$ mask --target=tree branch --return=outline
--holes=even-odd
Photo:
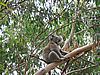
[[[58,62],[56,62],[49,64],[44,68],[43,68],[35,73],[35,75],[43,75],[53,69],[59,65],[64,63],[70,58],[77,56],[77,55],[82,53],[83,52],[91,50],[93,45],[94,45],[93,42],[92,44],[86,45],[82,47],[76,49],[69,53],[64,57],[66,57],[64,61]],[[97,47],[97,44],[96,45]]]
[[[78,32],[74,33],[74,35],[80,34],[81,33],[85,31],[90,29],[91,28],[95,27],[95,26],[99,27],[100,25],[100,24],[97,24],[89,26],[87,29],[84,29]]]
[[[100,64],[96,64],[96,65],[91,66],[79,69],[71,71],[71,72],[66,73],[66,75],[73,74],[71,73],[82,71],[87,69],[96,67],[100,65]]]
[[[73,18],[72,27],[68,40],[67,37],[63,47],[62,46],[62,50],[67,51],[67,50],[69,47],[69,45],[74,35],[75,27],[75,18]]]

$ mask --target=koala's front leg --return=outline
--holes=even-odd
[[[60,50],[61,54],[64,56],[69,53],[66,52],[61,50]]]

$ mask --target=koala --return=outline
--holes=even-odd
[[[44,47],[43,54],[43,58],[46,62],[48,64],[55,62],[57,62],[63,60],[65,55],[68,53],[64,51],[62,51],[60,46],[63,41],[63,40],[62,36],[54,35],[53,34],[49,36],[49,42],[45,48]]]

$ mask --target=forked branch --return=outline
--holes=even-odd
[[[92,44],[89,44],[82,47],[76,49],[66,55],[65,61],[57,62],[56,62],[49,64],[44,68],[43,68],[35,73],[35,75],[43,75],[53,69],[59,65],[64,63],[70,58],[77,56],[77,55],[82,53],[83,52],[88,51],[92,49],[92,46],[94,46],[93,42]],[[97,47],[97,44],[96,45]]]

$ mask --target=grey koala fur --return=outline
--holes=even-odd
[[[50,35],[49,38],[49,42],[45,48],[44,49],[43,54],[43,58],[47,63],[48,64],[52,63],[53,62],[57,62],[63,60],[65,55],[68,53],[66,52],[61,50],[60,44],[64,41],[63,40],[62,36],[54,35]]]

